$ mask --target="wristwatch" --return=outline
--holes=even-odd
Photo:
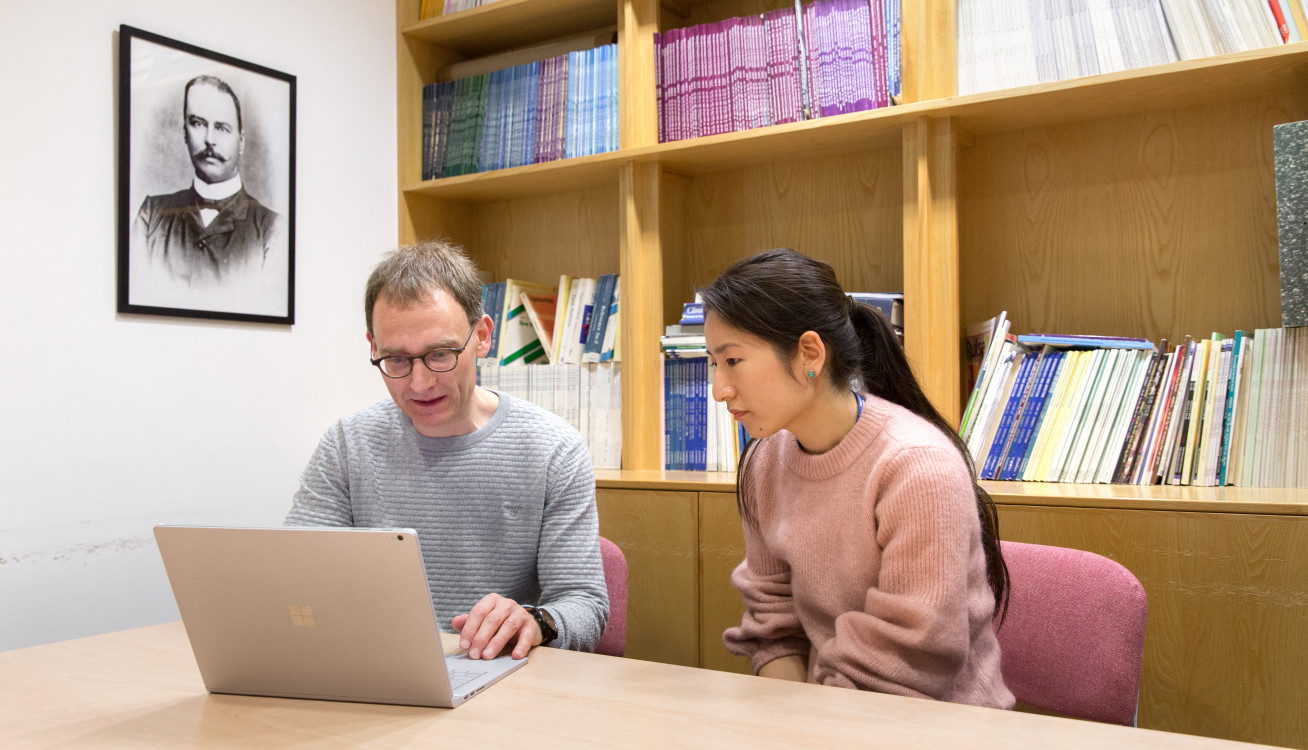
[[[524,606],[524,608],[534,619],[538,625],[542,635],[542,645],[550,642],[558,637],[558,630],[553,616],[546,610],[541,608],[530,606]]]

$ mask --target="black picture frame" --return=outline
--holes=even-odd
[[[124,313],[280,324],[294,324],[295,280],[296,92],[295,76],[123,24],[119,27],[117,312]]]

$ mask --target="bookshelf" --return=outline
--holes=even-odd
[[[776,0],[737,0],[657,4],[650,0],[510,0],[419,22],[417,0],[398,0],[400,239],[443,235],[463,244],[488,274],[552,282],[559,276],[621,272],[624,282],[624,465],[637,471],[660,468],[657,336],[692,292],[738,258],[767,247],[790,244],[832,263],[847,288],[905,291],[908,353],[935,404],[956,419],[961,411],[959,340],[964,325],[1006,308],[1019,330],[1063,330],[1168,338],[1277,325],[1279,310],[1271,125],[1308,118],[1308,43],[962,97],[954,96],[953,3],[939,0],[903,4],[904,106],[670,143],[657,143],[652,32],[784,6]],[[619,43],[621,149],[611,153],[431,181],[420,180],[421,88],[452,63],[585,34],[615,26]]]
[[[847,289],[905,292],[907,353],[933,402],[956,421],[961,414],[961,333],[967,324],[1007,310],[1017,333],[1048,330],[1169,339],[1280,325],[1272,125],[1308,118],[1308,42],[1014,89],[955,96],[955,4],[949,0],[905,0],[901,27],[904,105],[671,143],[658,143],[652,33],[782,7],[785,0],[507,0],[442,18],[418,21],[418,0],[397,0],[399,240],[444,236],[462,244],[489,275],[554,283],[560,274],[622,273],[623,471],[599,473],[601,523],[626,540],[633,576],[648,575],[663,604],[648,603],[649,623],[633,610],[631,636],[686,628],[681,646],[641,657],[705,665],[722,623],[722,571],[727,569],[734,476],[662,472],[658,336],[693,292],[742,256],[786,244],[830,262]],[[1292,580],[1263,583],[1284,570],[1254,563],[1191,580],[1189,569],[1153,568],[1161,594],[1150,630],[1176,647],[1147,656],[1141,725],[1281,744],[1299,744],[1308,721],[1290,675],[1302,673],[1306,591]],[[613,29],[618,35],[621,147],[617,152],[431,181],[420,180],[421,88],[450,64]],[[1218,566],[1229,543],[1257,545],[1270,528],[1302,540],[1308,526],[1308,490],[1281,490],[986,483],[1001,508],[1006,538],[1086,548],[1152,565],[1150,550],[1180,550],[1178,530],[1215,527],[1186,554]],[[1265,590],[1267,632],[1250,637],[1248,624],[1222,621],[1203,633],[1190,632],[1206,610],[1172,606],[1188,596]],[[1233,663],[1200,675],[1201,653],[1218,634],[1267,648],[1260,658],[1285,664]],[[1287,689],[1260,694],[1267,715],[1224,704],[1221,691],[1266,679]],[[1114,518],[1098,537],[1076,537],[1091,518]],[[697,621],[669,623],[661,612],[692,605]]]

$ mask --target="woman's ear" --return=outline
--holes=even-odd
[[[826,355],[825,344],[819,335],[813,331],[806,331],[800,337],[797,344],[797,361],[807,380],[815,380],[824,370]]]

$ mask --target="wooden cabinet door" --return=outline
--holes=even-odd
[[[701,667],[752,675],[752,666],[749,659],[729,653],[723,645],[722,634],[726,629],[740,624],[744,608],[740,593],[731,583],[730,574],[744,558],[745,546],[735,493],[699,493],[700,626],[699,645]]]
[[[628,563],[629,585],[626,657],[689,666],[698,666],[699,657],[697,492],[598,489],[597,494],[600,533],[622,549]]]

